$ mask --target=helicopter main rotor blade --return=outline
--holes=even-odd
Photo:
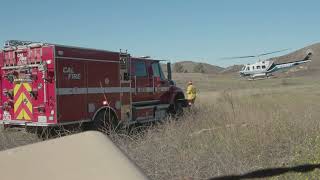
[[[219,58],[222,60],[226,60],[239,59],[249,58],[253,58],[257,56],[239,56],[237,57],[229,57]]]
[[[268,55],[282,52],[289,50],[290,49],[282,49],[284,50],[280,50],[266,53],[261,54],[256,56],[257,57]]]
[[[253,58],[264,56],[277,53],[289,50],[290,49],[282,49],[284,50],[280,50],[271,52],[264,53],[257,55],[240,56],[233,57],[229,57],[219,58],[222,60],[227,60],[238,59]]]

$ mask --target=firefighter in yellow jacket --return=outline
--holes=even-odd
[[[196,97],[196,89],[193,85],[192,81],[189,81],[188,84],[187,89],[187,93],[186,91],[187,95],[187,98],[189,106],[192,106],[194,104]]]

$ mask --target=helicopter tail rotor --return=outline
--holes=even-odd
[[[313,51],[310,49],[309,48],[306,52],[306,58],[305,56],[304,60],[311,60],[311,59],[313,55]]]

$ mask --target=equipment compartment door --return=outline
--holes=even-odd
[[[88,115],[87,95],[88,91],[87,86],[87,67],[85,61],[80,61],[72,59],[68,59],[60,58],[57,62],[57,89],[58,97],[57,95],[58,107],[58,123],[73,122],[82,120],[86,120]]]

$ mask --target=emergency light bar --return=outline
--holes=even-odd
[[[39,42],[26,41],[16,40],[7,40],[6,42],[5,40],[4,47],[4,48],[8,48],[14,46],[24,46],[32,44],[39,43]]]

